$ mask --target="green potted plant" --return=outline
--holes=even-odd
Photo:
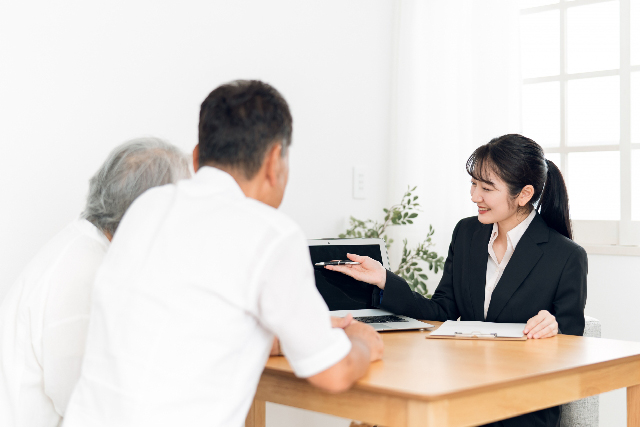
[[[408,188],[402,198],[400,203],[383,210],[385,215],[382,222],[371,220],[360,220],[352,216],[350,218],[349,228],[338,236],[342,238],[383,238],[388,250],[394,241],[386,236],[387,227],[411,224],[421,211],[418,201],[418,196],[413,194],[417,187]],[[402,258],[394,273],[404,278],[412,289],[430,299],[432,295],[428,292],[427,283],[428,277],[424,268],[428,266],[428,270],[437,274],[444,266],[444,258],[438,256],[437,252],[429,250],[433,246],[432,237],[435,231],[431,225],[425,239],[415,247],[409,250],[407,239],[403,240]]]

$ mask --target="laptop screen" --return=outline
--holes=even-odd
[[[322,267],[314,267],[315,278],[317,288],[327,304],[330,310],[350,310],[375,308],[372,304],[372,294],[377,287],[354,279],[341,273],[327,270]],[[312,263],[325,262],[333,260],[347,260],[347,253],[370,257],[382,263],[382,256],[379,245],[373,244],[369,245],[343,245],[309,246]]]

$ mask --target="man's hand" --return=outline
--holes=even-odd
[[[357,280],[377,286],[381,289],[384,289],[386,281],[386,271],[382,265],[377,261],[369,257],[352,254],[347,254],[347,256],[351,261],[360,262],[360,265],[333,265],[325,266],[326,269],[333,271],[337,271],[347,275]]]
[[[353,341],[361,341],[370,350],[370,360],[371,362],[382,359],[384,349],[384,345],[379,333],[374,330],[371,326],[358,321],[352,321],[350,325],[344,329],[348,337]]]
[[[342,317],[331,316],[331,323],[333,328],[339,328],[344,329],[349,326],[352,322],[353,318],[351,314],[346,315],[348,316]]]
[[[325,370],[308,378],[308,381],[313,385],[329,392],[336,393],[345,391],[351,387],[353,383],[365,375],[371,362],[382,358],[383,350],[383,343],[379,334],[369,325],[356,321],[352,321],[344,330],[352,344],[350,352],[339,362]]]
[[[555,317],[546,310],[541,310],[537,315],[529,319],[523,332],[530,339],[550,338],[558,334],[558,324]]]
[[[346,315],[348,316],[343,317],[339,317],[331,316],[331,323],[333,328],[338,328],[345,329],[353,322],[353,318],[351,314]],[[281,356],[283,355],[281,350],[280,345],[278,338],[274,338],[271,351],[270,352],[270,356]]]

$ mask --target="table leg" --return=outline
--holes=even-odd
[[[628,417],[627,426],[630,427],[640,427],[640,385],[636,385],[627,388],[627,413]]]
[[[247,415],[245,423],[245,427],[265,427],[266,423],[266,402],[260,400],[254,399],[248,414]]]

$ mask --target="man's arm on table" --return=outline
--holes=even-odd
[[[332,327],[344,329],[352,344],[351,350],[347,356],[339,362],[326,370],[306,379],[314,386],[330,392],[339,392],[347,390],[356,381],[365,374],[371,362],[382,358],[383,346],[380,335],[367,325],[353,320],[350,314],[345,318],[331,317]],[[282,355],[278,338],[275,338],[270,355],[275,356]]]
[[[344,329],[354,320],[351,314],[346,315],[348,316],[342,317],[331,316],[331,324],[333,328],[339,328]],[[278,338],[276,337],[273,342],[271,351],[270,352],[270,356],[283,356]]]
[[[329,368],[317,374],[307,378],[310,383],[315,386],[326,391],[336,393],[346,391],[359,379],[365,375],[371,362],[381,359],[383,354],[383,343],[381,337],[371,326],[354,320],[350,325],[345,328],[345,332],[352,344],[351,349],[347,356],[337,363]]]
[[[283,351],[296,375],[301,378],[305,378],[313,385],[327,391],[334,392],[344,391],[365,374],[371,362],[381,358],[383,350],[383,344],[379,335],[371,326],[353,321],[341,331],[331,327],[336,321],[331,321],[327,306],[316,288],[312,264],[304,235],[298,229],[276,241],[265,252],[266,258],[256,275],[260,281],[258,299],[258,317],[267,328],[278,337]]]

